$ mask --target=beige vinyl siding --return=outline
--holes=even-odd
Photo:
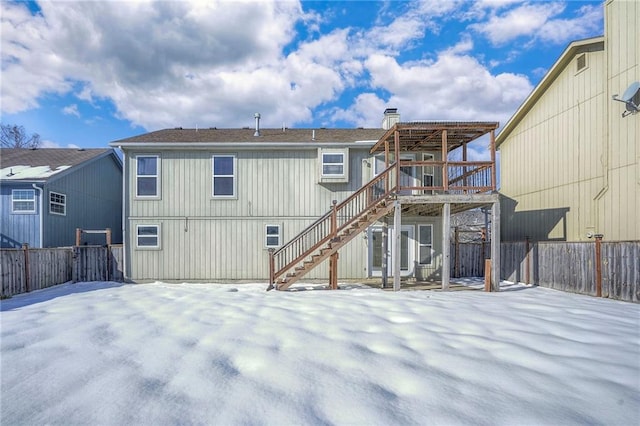
[[[158,279],[177,280],[217,281],[226,279],[241,280],[265,280],[268,276],[268,251],[264,246],[264,224],[275,220],[256,220],[251,218],[186,219],[137,219],[131,221],[131,229],[135,230],[137,225],[160,225],[161,249],[135,249],[135,235],[130,235],[134,274],[131,278],[135,280],[153,280]],[[357,237],[340,252],[339,274],[341,278],[361,278],[366,276],[366,252],[363,238]],[[275,219],[283,222],[283,240],[287,241],[309,224],[312,220],[290,219]],[[321,265],[310,273],[306,278],[326,278],[328,274],[328,264]]]
[[[608,161],[608,174],[606,182],[606,188],[599,201],[598,217],[600,229],[607,240],[640,240],[640,222],[637,215],[640,210],[640,114],[620,117],[625,105],[618,102],[612,102],[608,110],[609,137],[606,156]],[[640,80],[640,8],[640,3],[633,1],[619,1],[607,2],[605,6],[608,72],[608,92],[621,95],[632,82]]]
[[[640,209],[640,114],[621,117],[625,105],[610,98],[615,94],[621,95],[632,82],[640,80],[640,2],[611,0],[605,3],[605,37],[604,50],[587,52],[586,69],[576,73],[575,58],[581,54],[580,49],[597,46],[597,42],[579,44],[578,51],[526,113],[501,144],[502,237],[506,240],[520,240],[527,236],[537,239],[564,239],[570,241],[588,240],[588,235],[599,233],[608,241],[640,239],[640,224],[637,213]]]
[[[156,200],[132,199],[129,220],[130,271],[133,280],[166,279],[186,280],[265,279],[268,275],[268,252],[264,245],[265,223],[282,223],[282,240],[285,244],[307,226],[329,210],[333,200],[342,201],[359,188],[362,182],[362,160],[368,155],[366,150],[350,149],[349,183],[319,183],[317,149],[291,151],[160,151],[162,196]],[[214,153],[234,153],[237,159],[237,197],[233,199],[216,199],[212,197],[212,157]],[[340,252],[339,274],[341,278],[361,278],[366,276],[366,251],[363,238],[357,238]],[[161,250],[135,249],[135,227],[143,224],[161,224]],[[327,277],[328,265],[321,265],[308,275],[309,279]],[[135,152],[128,154],[127,166],[130,172],[135,170]],[[135,179],[127,183],[129,193],[135,194]]]
[[[502,236],[505,241],[522,239],[526,236],[536,239],[578,240],[585,237],[587,229],[595,226],[593,199],[601,188],[605,171],[600,163],[604,153],[602,141],[606,138],[605,125],[602,120],[606,100],[604,78],[604,51],[587,52],[587,68],[576,74],[575,59],[562,71],[555,81],[521,121],[501,147],[501,192],[504,196],[518,202],[503,202]]]
[[[333,199],[341,201],[359,188],[362,181],[362,160],[366,150],[351,150],[349,183],[318,183],[317,150],[281,151],[236,151],[237,161],[237,197],[230,199],[217,199],[212,197],[212,155],[221,151],[165,151],[160,153],[161,169],[161,195],[159,200],[132,198],[131,217],[283,217],[317,217],[327,211]],[[128,162],[129,171],[135,173],[135,153]],[[131,180],[129,192],[135,194],[135,181]]]

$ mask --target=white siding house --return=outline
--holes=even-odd
[[[380,142],[385,135],[393,135],[389,129],[212,129],[167,129],[113,142],[111,146],[120,148],[124,154],[124,219],[126,276],[133,281],[156,280],[216,281],[221,280],[264,280],[270,277],[270,249],[283,249],[295,237],[329,211],[335,201],[341,203],[358,193],[362,187],[385,170],[385,149]],[[401,275],[426,279],[440,279],[442,271],[442,208],[434,207],[428,211],[405,205],[400,228],[397,262]],[[358,230],[340,250],[337,274],[341,279],[360,279],[382,275],[382,217]],[[442,149],[438,143],[428,152],[409,152],[401,154],[400,180],[404,186],[420,188],[402,191],[396,195],[418,194],[433,197],[433,186],[443,187]],[[328,278],[329,261],[322,259],[320,266],[305,272],[305,278]],[[389,222],[389,244],[384,244],[390,251],[395,227]],[[490,204],[493,198],[483,198],[468,207]],[[386,122],[394,118],[392,110],[385,115]],[[391,273],[394,261],[391,255],[387,272]],[[411,164],[427,160],[434,164]],[[376,146],[382,147],[377,153],[371,150]]]

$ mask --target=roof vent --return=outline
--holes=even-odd
[[[255,130],[254,137],[259,137],[260,135],[260,120],[261,116],[260,113],[256,113],[254,114],[255,122]]]

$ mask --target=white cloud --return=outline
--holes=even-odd
[[[567,42],[572,40],[586,37],[590,34],[592,34],[600,28],[603,20],[602,8],[599,4],[598,6],[583,6],[580,10],[580,15],[574,19],[555,19],[547,21],[540,29],[537,35],[539,39],[559,44]]]
[[[521,36],[531,36],[538,30],[553,16],[560,13],[564,10],[564,5],[557,3],[545,2],[534,4],[525,4],[510,10],[501,15],[494,15],[485,23],[471,25],[470,28],[475,30],[483,34],[495,45],[502,45],[509,41]]]
[[[261,112],[264,126],[294,125],[311,121],[314,113],[328,124],[338,121],[378,127],[384,107],[398,107],[406,119],[474,119],[505,120],[533,88],[525,76],[506,73],[495,75],[473,55],[476,44],[470,34],[456,36],[436,57],[425,47],[423,56],[436,59],[404,62],[399,58],[431,34],[437,34],[444,22],[462,17],[471,10],[481,11],[486,22],[469,27],[499,44],[520,36],[554,41],[577,33],[581,25],[587,27],[598,20],[599,8],[585,5],[574,20],[559,21],[556,17],[564,9],[556,3],[515,3],[509,0],[488,0],[473,4],[463,1],[385,2],[375,24],[369,28],[339,27],[324,35],[318,32],[330,17],[303,11],[299,2],[273,0],[260,2],[110,2],[106,1],[42,3],[42,13],[32,16],[23,4],[2,2],[2,111],[12,113],[35,108],[44,94],[69,94],[99,109],[99,101],[107,100],[114,104],[118,117],[150,130],[163,127],[198,126],[236,127],[253,124],[253,113]],[[357,88],[350,106],[343,108],[333,106],[351,88]],[[306,25],[308,40],[296,39],[296,25]],[[77,103],[63,109],[68,114],[79,116]],[[486,61],[494,67],[501,62],[494,57]],[[339,14],[341,9],[332,7],[330,12]]]
[[[72,104],[67,106],[62,109],[62,113],[66,115],[71,115],[75,116],[79,118],[80,116],[80,112],[79,112],[77,104]]]
[[[336,112],[336,119],[350,118],[365,126],[378,126],[381,118],[382,107],[398,107],[405,121],[426,120],[476,120],[499,121],[503,124],[533,88],[526,76],[507,73],[492,75],[488,69],[471,56],[458,54],[454,50],[442,52],[435,61],[419,61],[400,65],[394,57],[383,55],[373,55],[366,61],[365,66],[371,77],[373,89],[383,89],[391,93],[386,102],[374,93],[360,95],[349,109]]]
[[[489,19],[479,23],[471,24],[468,28],[485,35],[495,46],[501,46],[520,37],[528,38],[532,41],[538,40],[558,44],[566,43],[572,40],[582,38],[598,30],[602,24],[602,6],[584,6],[578,10],[578,15],[572,18],[563,18],[559,17],[565,10],[566,6],[565,2],[537,2],[486,1],[476,4],[476,8],[487,7],[491,8]],[[518,4],[513,8],[506,8],[513,4]]]

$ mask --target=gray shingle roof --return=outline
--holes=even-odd
[[[17,180],[22,179],[18,170],[24,170],[24,179],[42,178],[43,180],[55,174],[57,169],[62,171],[81,164],[92,159],[106,154],[113,151],[111,148],[89,149],[61,148],[26,149],[5,148],[0,148],[0,168],[2,171],[0,179],[6,179]],[[33,172],[33,168],[40,168],[40,173],[36,176]],[[31,172],[26,172],[27,169],[31,169]],[[14,168],[12,176],[12,168]]]
[[[266,129],[261,129],[259,137],[254,136],[255,128],[231,129],[209,129],[165,129],[115,141],[109,145],[114,146],[131,143],[174,143],[178,144],[199,143],[270,143],[333,143],[352,143],[358,141],[376,141],[386,132],[382,129],[366,129],[362,128],[346,129],[324,128],[310,129]]]

